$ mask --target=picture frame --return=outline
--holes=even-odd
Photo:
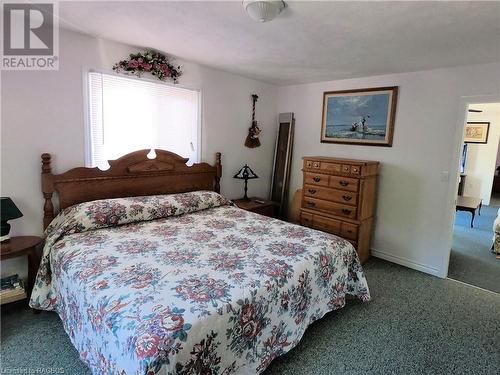
[[[488,141],[490,122],[480,121],[476,122],[467,122],[465,129],[464,140],[465,143],[486,144]]]
[[[323,104],[321,134],[321,143],[332,143],[366,145],[392,147],[398,94],[398,85],[388,87],[382,87],[323,92]]]

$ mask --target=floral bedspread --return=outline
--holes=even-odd
[[[354,249],[348,242],[337,237],[242,210],[234,206],[219,194],[204,191],[181,194],[104,200],[84,203],[63,210],[49,226],[41,265],[30,303],[35,308],[57,311],[70,338],[83,360],[95,374],[205,374],[260,373],[277,357],[294,347],[299,341],[308,325],[330,311],[343,307],[347,293],[366,301],[370,298],[366,280]]]

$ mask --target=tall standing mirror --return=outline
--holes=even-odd
[[[293,113],[281,113],[279,116],[279,125],[274,158],[274,162],[271,187],[271,195],[270,199],[278,204],[278,217],[285,220],[287,216],[287,207],[289,184],[292,151],[293,147],[294,121],[294,117]]]

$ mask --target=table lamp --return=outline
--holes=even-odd
[[[245,181],[244,190],[244,195],[243,199],[248,201],[249,199],[247,195],[247,189],[248,191],[247,184],[249,179],[255,179],[259,177],[253,172],[253,171],[246,163],[245,166],[240,169],[233,177],[237,179],[242,179]]]
[[[1,197],[0,206],[0,220],[1,224],[0,233],[0,242],[8,241],[10,237],[9,234],[10,228],[10,224],[7,222],[10,220],[22,217],[23,215],[19,209],[9,197]]]

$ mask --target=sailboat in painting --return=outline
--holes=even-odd
[[[351,132],[353,132],[368,135],[378,136],[385,137],[385,124],[383,125],[384,129],[380,130],[374,129],[370,127],[369,127],[367,119],[370,118],[370,115],[365,115],[361,117],[360,121],[356,122],[353,122],[351,126]]]

